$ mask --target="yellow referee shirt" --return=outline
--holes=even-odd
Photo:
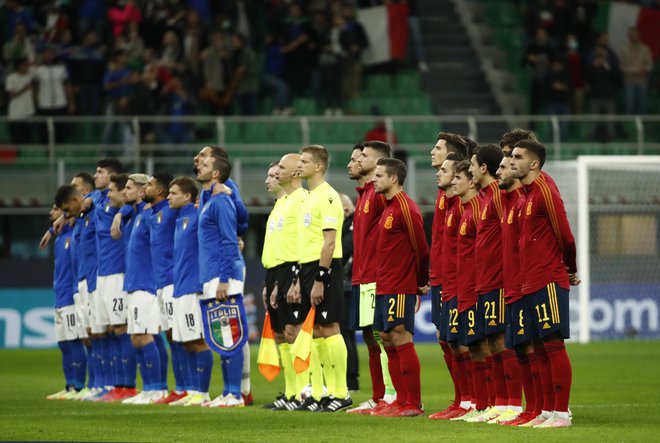
[[[266,232],[265,234],[262,255],[262,263],[265,269],[271,269],[283,263],[283,261],[277,258],[276,253],[279,247],[280,237],[280,231],[277,229],[278,223],[282,218],[282,210],[286,196],[285,195],[276,200],[267,220]]]
[[[302,206],[302,224],[300,228],[300,263],[309,263],[320,259],[323,242],[323,230],[336,230],[335,250],[332,257],[342,259],[342,226],[344,217],[342,204],[339,195],[328,183],[324,182],[309,193]]]
[[[298,227],[302,224],[302,214],[301,209],[304,201],[309,194],[307,190],[301,187],[289,195],[285,196],[282,205],[279,218],[276,227],[278,231],[278,244],[275,253],[277,260],[281,262],[299,262],[300,258],[299,243],[299,231]]]

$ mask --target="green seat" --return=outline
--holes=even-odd
[[[364,93],[369,96],[375,97],[379,97],[385,95],[390,94],[392,89],[392,78],[388,75],[379,74],[375,74],[370,76],[366,77],[366,87]]]
[[[296,98],[293,103],[293,107],[296,115],[303,115],[301,116],[310,115],[318,115],[318,111],[316,101],[311,98]]]

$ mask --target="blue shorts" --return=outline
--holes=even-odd
[[[484,322],[484,332],[486,336],[496,335],[505,331],[505,310],[504,293],[503,289],[496,289],[479,296],[479,314]]]
[[[442,290],[440,285],[435,286],[431,286],[431,322],[435,325],[437,330],[440,331],[442,322],[442,309],[441,294]]]
[[[414,334],[414,328],[415,308],[417,300],[416,294],[378,294],[376,297],[375,314],[374,318],[373,329],[377,331],[388,332],[392,330],[395,326],[403,324],[407,331]]]
[[[525,296],[525,314],[529,315],[538,338],[543,339],[552,334],[558,333],[565,339],[570,338],[569,290],[561,287],[555,283],[550,283],[540,290]]]
[[[450,302],[442,303],[441,310],[441,322],[439,332],[438,330],[439,336],[439,340],[444,342],[448,341],[448,326],[449,306]]]
[[[535,329],[532,322],[532,317],[526,313],[525,302],[525,297],[505,306],[506,327],[505,332],[505,346],[509,349],[514,349],[519,346],[531,343],[536,337]]]
[[[459,344],[462,345],[467,346],[481,340],[485,337],[484,332],[484,322],[480,321],[479,310],[479,302],[478,302],[465,311],[460,313],[458,317],[459,329]]]
[[[360,291],[360,285],[358,284],[356,285],[352,285],[351,304],[347,305],[348,309],[348,321],[351,328],[356,331],[360,330],[359,325],[359,313]]]
[[[443,303],[443,311],[447,313],[443,317],[443,327],[446,332],[445,337],[445,341],[450,342],[458,342],[460,338],[458,316],[459,318],[458,310],[457,297],[455,297]]]

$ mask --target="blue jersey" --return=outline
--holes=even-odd
[[[125,272],[125,249],[123,240],[114,240],[111,236],[110,230],[115,215],[119,209],[111,207],[108,196],[108,189],[101,192],[101,197],[96,203],[94,207],[94,212],[96,219],[96,233],[98,256],[98,276],[108,276]]]
[[[96,235],[96,224],[93,209],[80,215],[76,221],[80,226],[80,240],[78,246],[79,280],[85,279],[87,283],[87,288],[89,292],[94,292],[96,289],[97,269],[98,265]],[[90,198],[96,203],[100,197],[100,191],[94,191],[84,197]]]
[[[73,305],[74,283],[74,275],[71,254],[71,245],[73,230],[67,223],[64,227],[60,235],[55,239],[54,246],[54,253],[55,259],[53,283],[55,298],[55,308],[61,308],[69,305]]]
[[[229,179],[224,184],[232,190],[231,199],[236,209],[236,230],[238,236],[243,236],[248,227],[248,212],[241,198],[239,189],[235,182]],[[212,196],[213,186],[211,189],[202,191],[199,200],[199,207],[202,208],[207,200]]]
[[[77,288],[77,282],[81,280],[85,277],[80,277],[80,268],[79,251],[81,231],[82,229],[80,224],[76,222],[72,229],[72,237],[70,249],[71,253],[72,267],[73,278]]]
[[[149,217],[151,213],[150,209],[145,210],[142,206],[134,215],[135,219],[133,227],[126,252],[126,270],[124,280],[124,289],[127,293],[142,290],[156,295],[156,284],[153,269],[150,245],[150,240]]]
[[[174,278],[174,298],[189,294],[202,292],[202,287],[199,275],[198,228],[198,211],[192,203],[185,206],[179,210],[179,214],[176,220],[176,225],[174,237],[174,268],[173,272]]]
[[[164,200],[152,206],[152,212],[150,218],[151,252],[157,288],[161,288],[173,284],[173,269],[174,265],[173,250],[175,222],[178,214],[178,210],[171,209],[167,200]]]
[[[125,250],[127,250],[130,237],[134,224],[135,219],[134,215],[138,212],[141,212],[146,204],[145,202],[141,202],[136,204],[137,210],[132,205],[126,204],[118,211],[122,214],[122,237],[124,242]]]
[[[236,210],[230,197],[226,194],[219,194],[208,199],[200,213],[198,223],[199,260],[200,272],[200,282],[205,283],[217,277],[225,284],[229,278],[237,280],[243,280],[243,273],[244,263],[238,247],[238,239],[236,231]]]

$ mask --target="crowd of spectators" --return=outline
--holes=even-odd
[[[593,114],[647,114],[647,97],[654,65],[650,49],[640,39],[638,31],[634,28],[628,29],[628,43],[617,52],[611,47],[607,32],[595,32],[593,26],[600,2],[593,0],[536,0],[519,3],[524,10],[523,25],[529,43],[523,55],[522,65],[527,69],[531,77],[530,96],[530,113],[559,115],[588,113]],[[620,129],[610,122],[604,122],[592,126],[590,138],[600,141],[610,141]],[[632,2],[647,7],[660,8],[660,0],[643,0]],[[567,134],[567,124],[562,122],[560,130],[563,139]]]
[[[5,0],[0,6],[0,44],[2,51],[0,78],[5,85],[0,96],[0,108],[7,110],[12,138],[15,143],[37,142],[26,118],[35,115],[155,115],[182,116],[193,114],[229,115],[254,115],[263,112],[262,99],[268,96],[273,107],[265,112],[277,115],[291,115],[293,98],[303,96],[315,96],[320,110],[329,115],[341,115],[346,102],[359,94],[362,71],[361,54],[370,45],[364,28],[356,19],[356,8],[389,3],[405,3],[409,0],[131,0]],[[147,142],[158,139],[167,142],[184,143],[192,139],[191,125],[171,123],[165,126],[145,124],[140,133]],[[130,125],[107,124],[102,135],[103,143],[124,141],[132,136]],[[60,137],[67,138],[66,126],[56,130]]]

